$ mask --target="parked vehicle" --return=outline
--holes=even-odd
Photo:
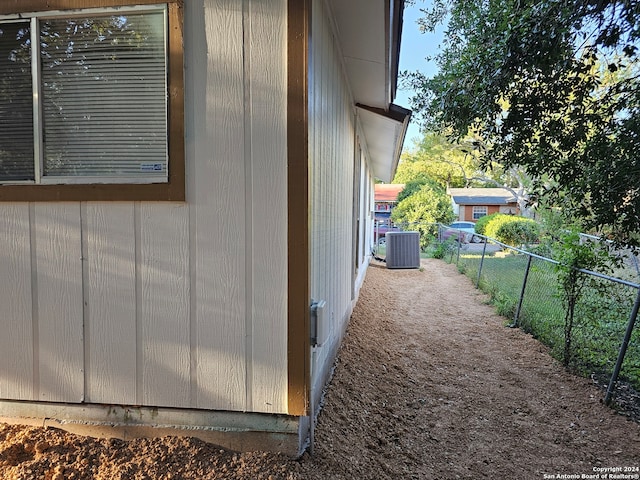
[[[475,223],[468,221],[458,221],[451,224],[442,232],[442,240],[446,240],[449,238],[454,237],[458,241],[465,243],[479,243],[483,241],[482,237],[475,234]]]
[[[394,225],[390,225],[386,223],[381,223],[375,227],[374,232],[374,237],[378,245],[383,245],[387,242],[385,237],[387,232],[401,231],[401,229]]]

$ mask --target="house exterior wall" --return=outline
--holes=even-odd
[[[0,203],[0,269],[6,273],[0,277],[0,399],[72,403],[114,404],[275,413],[287,413],[287,160],[286,143],[287,0],[230,2],[221,0],[207,0],[184,3],[185,107],[187,201],[183,203],[120,202]],[[344,218],[334,224],[322,223],[321,229],[336,227],[343,236]],[[322,195],[340,196],[339,185]],[[324,153],[336,147],[326,144]]]
[[[487,205],[487,215],[490,215],[494,213],[505,213],[505,210],[510,211],[519,212],[516,204],[511,204],[507,205]],[[473,205],[460,205],[459,208],[459,220],[464,221],[475,221],[473,218]],[[477,205],[480,206],[485,206],[483,205]]]
[[[365,155],[361,152],[360,155],[361,167],[360,184],[360,230],[358,240],[361,246],[359,250],[360,254],[357,261],[359,266],[358,271],[360,274],[355,282],[354,288],[359,288],[364,280],[364,276],[365,268],[368,264],[371,257],[371,248],[374,244],[373,226],[375,221],[374,214],[374,180],[370,169],[368,168]]]
[[[461,205],[459,208],[459,220],[464,221],[475,221],[473,218],[473,205]],[[488,205],[487,208],[487,215],[493,214],[499,211],[499,205]],[[485,206],[483,205],[477,205],[480,206]]]
[[[313,0],[312,5],[312,16],[310,64],[309,112],[311,240],[311,299],[327,301],[324,316],[329,325],[329,335],[326,342],[314,350],[312,361],[312,397],[319,395],[345,329],[369,260],[372,224],[373,190],[365,146],[360,144],[353,100],[350,93],[333,28],[323,0]],[[354,199],[358,199],[360,205],[354,208]],[[353,247],[359,242],[359,248]]]

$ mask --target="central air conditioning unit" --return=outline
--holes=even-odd
[[[405,232],[388,232],[386,235],[386,265],[388,269],[409,268],[420,268],[420,236],[419,232],[413,231],[407,231]]]

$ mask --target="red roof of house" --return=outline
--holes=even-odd
[[[395,202],[397,199],[399,193],[404,189],[405,185],[403,184],[374,184],[374,202]]]

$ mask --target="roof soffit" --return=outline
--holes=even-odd
[[[401,31],[404,0],[326,0],[333,19],[336,36],[343,59],[343,63],[357,110],[372,164],[373,174],[383,182],[390,182],[394,175],[400,156],[411,112],[392,103],[396,92]]]
[[[394,105],[391,112],[386,114],[374,109],[359,105],[357,111],[365,137],[372,165],[373,174],[382,181],[388,183],[393,180],[404,141],[410,117],[410,111]]]
[[[342,51],[346,72],[350,82],[355,102],[386,109],[393,100],[395,92],[397,65],[396,45],[400,45],[398,30],[393,27],[392,11],[389,0],[327,0],[334,17],[338,40]],[[399,38],[392,38],[394,33]]]

